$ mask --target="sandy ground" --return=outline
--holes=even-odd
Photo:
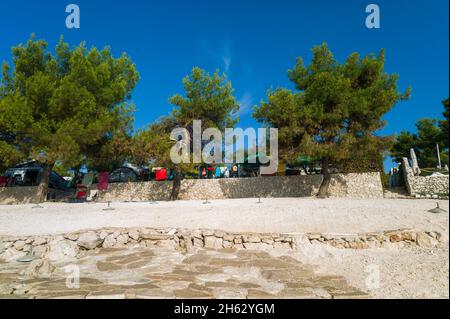
[[[263,199],[260,205],[257,199],[218,200],[206,205],[199,201],[161,202],[155,205],[148,203],[112,203],[113,211],[103,211],[108,205],[101,203],[71,204],[45,203],[42,208],[31,208],[35,205],[0,206],[0,235],[9,235],[16,236],[57,234],[88,229],[97,229],[105,227],[166,227],[195,229],[196,228],[219,229],[226,231],[276,232],[293,233],[318,232],[349,233],[380,231],[408,228],[426,231],[436,231],[448,236],[448,214],[430,214],[427,210],[436,207],[436,201],[428,200],[402,200],[380,199],[369,200],[347,199],[331,199],[321,200],[309,198]],[[440,201],[441,208],[449,210],[449,201]]]
[[[188,228],[193,229],[202,228],[241,232],[278,232],[302,234],[306,232],[347,233],[370,232],[408,228],[424,231],[439,231],[445,240],[437,248],[403,247],[397,244],[391,247],[361,250],[338,249],[323,245],[313,245],[299,242],[299,250],[292,256],[305,263],[314,265],[317,273],[327,275],[343,275],[353,286],[370,293],[373,298],[449,298],[449,214],[430,214],[426,211],[436,206],[436,200],[384,199],[365,200],[345,199],[333,199],[321,200],[309,198],[304,199],[263,199],[259,205],[257,199],[252,199],[213,201],[206,205],[199,201],[162,202],[157,204],[143,203],[112,203],[113,211],[103,211],[107,204],[43,204],[43,208],[32,208],[34,205],[10,206],[0,206],[0,235],[22,236],[48,234],[58,234],[88,229],[97,229],[105,227],[129,227]],[[449,210],[449,201],[438,201],[443,209]]]

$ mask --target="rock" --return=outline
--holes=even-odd
[[[49,243],[49,250],[47,254],[47,258],[53,261],[60,261],[71,260],[77,257],[79,250],[77,243],[73,241],[69,240],[54,240]]]
[[[219,238],[212,236],[206,236],[205,239],[205,248],[209,248],[218,249],[223,248],[223,240],[220,238]]]
[[[19,258],[23,257],[26,254],[23,252],[21,252],[17,250],[13,247],[9,247],[4,253],[2,258],[7,262],[14,262]]]
[[[247,235],[243,236],[243,239],[244,243],[259,243],[261,242],[261,238],[259,236],[251,234],[252,235]]]
[[[413,233],[409,232],[402,232],[400,235],[400,239],[403,241],[415,241],[416,237]]]
[[[109,234],[107,231],[103,230],[102,230],[99,235],[100,239],[104,240]]]
[[[170,229],[167,233],[167,235],[171,235],[172,236],[176,234],[177,233],[177,229],[173,228],[174,229]]]
[[[39,258],[44,258],[46,253],[47,253],[49,247],[42,245],[41,246],[37,246],[33,248],[33,255]]]
[[[184,239],[185,247],[186,251],[189,253],[193,251],[193,247],[194,247],[193,243],[193,239],[189,233],[184,233],[186,234],[182,234],[182,238]]]
[[[268,239],[270,238],[266,238],[262,239],[262,242],[269,245],[273,245],[274,244],[274,240],[272,238]]]
[[[235,235],[230,235],[228,234],[223,236],[223,240],[233,242],[235,237]]]
[[[232,241],[230,241],[224,240],[223,243],[223,247],[226,248],[233,248],[233,246],[234,246]]]
[[[201,239],[203,239],[203,236],[202,231],[198,230],[194,230],[191,234],[194,238]]]
[[[307,235],[310,240],[317,239],[317,240],[321,238],[322,237],[321,234],[317,233],[311,233]]]
[[[112,234],[113,238],[116,239],[117,239],[117,237],[121,235],[121,232],[119,231],[114,231]]]
[[[398,234],[393,234],[389,236],[390,241],[393,242],[400,242],[401,240],[401,236]]]
[[[136,230],[131,230],[128,234],[130,238],[132,238],[134,240],[138,241],[140,237],[140,235],[138,231]]]
[[[234,243],[237,244],[242,244],[242,242],[243,242],[241,237],[237,237],[234,239]]]
[[[214,235],[214,231],[212,230],[204,230],[202,232],[204,237],[205,236],[212,236]]]
[[[142,237],[143,239],[155,241],[160,241],[172,239],[175,236],[164,234],[149,234],[144,237],[143,235]]]
[[[123,246],[127,244],[129,239],[129,236],[126,234],[123,234],[119,235],[116,239],[116,245],[121,246]]]
[[[104,239],[102,247],[105,248],[111,248],[115,246],[116,244],[116,240],[112,234],[110,235],[109,235]]]
[[[431,248],[436,246],[438,241],[425,233],[421,232],[417,234],[416,242],[418,246],[425,248]]]
[[[74,233],[70,233],[72,234],[66,234],[65,233],[64,238],[72,241],[77,241],[79,237],[79,235]]]
[[[214,236],[219,238],[223,238],[225,236],[225,232],[217,230],[214,232]]]
[[[193,239],[193,243],[195,247],[203,248],[204,247],[204,243],[203,239],[202,239],[195,237]]]
[[[77,242],[78,246],[88,250],[91,250],[101,246],[101,245],[103,241],[95,232],[91,231],[83,234],[78,238]]]
[[[50,264],[48,260],[40,259],[38,259],[34,261],[20,274],[22,275],[34,278],[49,278],[55,270],[56,268],[52,265]]]
[[[21,240],[17,240],[19,241],[16,241],[13,245],[14,248],[19,251],[23,250],[23,248],[24,248],[26,244],[25,241]]]
[[[0,241],[0,255],[3,254],[4,251],[6,251],[6,246],[4,242],[2,241]]]
[[[33,243],[34,246],[38,246],[43,245],[47,243],[47,239],[43,237],[36,237],[33,242]]]

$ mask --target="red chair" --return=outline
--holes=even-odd
[[[86,186],[82,185],[77,185],[76,189],[76,199],[79,200],[87,200],[88,194],[88,190]]]
[[[159,169],[161,170],[156,170],[156,181],[166,181],[168,177],[167,174],[167,170],[165,169]]]
[[[8,181],[7,177],[4,176],[0,176],[0,187],[6,187]]]

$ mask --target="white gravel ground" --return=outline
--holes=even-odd
[[[317,232],[350,233],[392,230],[403,228],[411,228],[426,231],[437,231],[448,235],[448,214],[432,214],[425,211],[436,206],[436,201],[426,200],[403,200],[381,199],[366,200],[352,199],[331,199],[321,200],[310,198],[286,198],[284,199],[263,199],[260,205],[257,199],[215,200],[210,204],[205,205],[200,201],[161,202],[155,205],[148,203],[112,203],[113,211],[103,211],[108,205],[101,203],[71,204],[45,203],[42,208],[31,208],[35,205],[0,206],[0,235],[12,235],[16,236],[29,235],[56,234],[81,230],[108,227],[172,227],[221,229],[227,231],[278,232],[296,233]],[[441,207],[449,210],[449,201],[440,201]]]

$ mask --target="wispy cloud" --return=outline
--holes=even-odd
[[[222,58],[224,66],[224,69],[225,73],[228,73],[230,69],[231,65],[231,57],[229,56],[223,56]]]
[[[230,71],[232,63],[232,56],[230,47],[231,47],[230,43],[229,42],[225,42],[218,50],[217,47],[215,47],[211,46],[209,42],[205,39],[201,39],[203,40],[200,40],[201,44],[207,55],[213,58],[216,62],[221,64],[222,71],[228,74]]]
[[[250,112],[254,104],[254,100],[252,94],[249,92],[245,92],[242,96],[238,101],[239,106],[240,104],[240,110],[238,111],[236,115],[242,115],[246,114]]]

